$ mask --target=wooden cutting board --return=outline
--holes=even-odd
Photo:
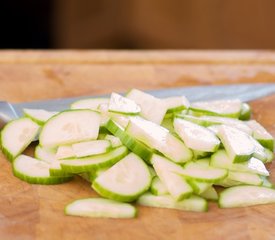
[[[156,89],[182,86],[233,83],[264,82],[275,82],[275,52],[237,51],[138,51],[134,52],[124,51],[21,51],[1,51],[0,58],[0,99],[15,102],[43,99],[107,93],[114,91],[125,91],[133,87],[144,89]],[[60,185],[50,186],[31,185],[19,180],[12,175],[10,164],[0,153],[0,240],[27,239],[107,239],[140,239],[195,239],[275,239],[275,204],[233,209],[220,209],[212,202],[207,213],[197,213],[142,207],[138,207],[138,218],[129,220],[94,219],[65,216],[63,212],[64,206],[75,199],[96,196],[87,182],[79,178],[71,182]],[[258,120],[275,136],[275,94],[252,102],[253,112],[253,117]],[[271,180],[275,184],[275,169],[274,164],[270,164]]]

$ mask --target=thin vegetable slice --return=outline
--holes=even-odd
[[[110,103],[109,102],[109,98],[88,98],[90,99],[85,99],[79,100],[71,104],[71,109],[84,109],[97,110],[100,104]]]
[[[145,144],[131,136],[116,122],[114,120],[110,119],[107,124],[106,127],[114,136],[118,137],[123,144],[130,150],[136,154],[147,162],[150,163],[151,157],[154,151],[149,147],[145,145]]]
[[[142,159],[133,153],[132,152],[98,177],[94,180],[92,186],[94,190],[102,196],[111,199],[124,202],[129,202],[133,201],[138,198],[139,195],[146,191],[150,188],[151,180],[151,174],[147,166]]]
[[[233,100],[218,100],[212,101],[196,102],[191,104],[190,109],[194,112],[199,114],[200,115],[214,115],[238,118],[240,115],[242,104],[241,100],[235,99]]]
[[[165,195],[169,194],[169,190],[168,192],[167,188],[162,182],[158,176],[155,176],[152,181],[150,191],[155,195]]]
[[[228,155],[232,161],[232,162],[236,163],[237,162],[241,162],[249,160],[252,156],[255,150],[255,146],[253,142],[251,141],[250,136],[243,132],[234,128],[228,126],[222,125],[218,127],[218,135],[221,140]]]
[[[192,156],[192,151],[188,148],[186,146],[183,142],[173,135],[166,129],[154,123],[139,117],[135,118],[136,119],[131,119],[126,129],[127,133],[136,139],[142,142],[152,148],[156,149],[168,158],[175,162],[180,163],[187,162],[185,161],[191,160]]]
[[[134,115],[138,114],[141,110],[141,108],[132,100],[128,98],[126,98],[116,93],[112,93],[110,99],[108,108],[110,112],[122,113],[123,114]]]
[[[40,134],[39,139],[40,145],[44,147],[53,147],[82,141],[86,141],[95,139],[98,137],[100,121],[100,114],[96,112],[89,110],[71,110],[62,112],[56,115],[46,122]]]
[[[217,168],[222,168],[235,171],[244,172],[254,173],[259,174],[265,176],[269,176],[269,173],[262,161],[258,159],[253,157],[248,160],[249,161],[238,163],[233,163],[225,151],[226,150],[219,150],[211,156],[211,158],[210,165]]]
[[[95,140],[91,141],[83,142],[72,144],[72,149],[75,156],[79,158],[93,155],[102,154],[107,152],[111,149],[111,145],[110,141],[106,140]]]
[[[72,179],[71,177],[56,177],[50,176],[49,171],[49,164],[43,161],[38,160],[34,158],[29,157],[25,155],[19,155],[13,162],[13,171],[14,175],[20,179],[29,183],[36,184],[57,184],[62,183],[68,181]]]
[[[209,152],[214,152],[218,149],[220,145],[220,141],[216,136],[216,135],[206,128],[205,128],[201,126],[185,120],[177,118],[175,118],[174,121],[174,127],[176,132],[181,138],[184,142],[186,146],[192,149],[200,151]]]
[[[59,112],[53,112],[47,111],[43,109],[25,109],[27,108],[23,109],[24,115],[40,125],[42,125],[49,119],[58,113]]]
[[[162,183],[164,184],[168,191],[175,200],[179,201],[185,198],[186,198],[190,197],[193,192],[193,189],[185,179],[177,173],[183,171],[182,167],[172,162],[165,158],[158,155],[154,154],[152,158],[152,163],[155,170]]]
[[[136,89],[132,89],[126,96],[128,98],[132,100],[137,103],[140,107],[141,109],[141,113],[140,111],[141,116],[148,120],[149,120],[157,124],[161,124],[167,110],[167,108],[166,104],[163,100],[156,98],[155,97],[151,95]]]
[[[102,168],[110,167],[116,163],[125,156],[127,155],[128,151],[126,147],[122,146],[103,154],[91,156],[89,157],[84,157],[79,159],[67,160],[63,160],[59,162],[61,162],[61,166],[64,171],[70,173],[81,173],[99,169]]]
[[[247,124],[253,131],[253,137],[257,140],[265,147],[272,151],[274,150],[274,140],[273,136],[269,133],[267,131],[264,127],[255,120],[251,120],[247,122]]]
[[[6,125],[5,126],[1,132],[0,139],[0,145],[3,152],[10,161],[11,161],[24,151],[28,146],[35,138],[37,135],[40,128],[38,124],[28,118],[20,118],[10,122]]]
[[[196,196],[192,196],[188,198],[184,199],[180,201],[176,201],[174,198],[169,195],[165,195],[157,196],[150,193],[146,193],[139,197],[140,198],[136,202],[140,205],[152,207],[163,208],[167,208],[181,210],[187,211],[202,212],[206,212],[208,209],[208,204],[206,200],[200,197]]]
[[[89,198],[85,199],[80,199],[73,202],[69,204],[65,207],[65,214],[68,215],[84,217],[103,218],[132,218],[136,217],[137,213],[137,211],[135,207],[130,204],[126,203],[122,203],[115,201],[107,199],[99,198]]]
[[[223,190],[220,194],[219,202],[219,207],[223,208],[242,207],[255,205],[262,204],[274,203],[275,201],[275,191],[274,189],[258,186],[236,186]]]

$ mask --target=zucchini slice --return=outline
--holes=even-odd
[[[141,110],[140,115],[146,119],[153,122],[160,125],[167,111],[167,106],[165,102],[161,99],[159,99],[151,95],[136,89],[133,89],[129,91],[129,93],[125,96],[128,98],[132,100],[140,106]]]
[[[71,109],[84,109],[97,110],[100,104],[108,104],[109,102],[109,98],[88,98],[90,99],[85,99],[79,100],[71,104]]]
[[[119,113],[129,115],[135,115],[139,113],[140,113],[141,109],[134,101],[128,98],[126,98],[116,93],[112,93],[111,96],[108,109],[111,112]]]
[[[187,147],[188,147],[194,150],[208,152],[214,152],[218,149],[220,145],[220,141],[213,132],[206,128],[191,122],[182,119],[176,118],[174,120],[174,127],[176,132],[181,138]]]
[[[228,126],[222,125],[218,127],[218,135],[223,144],[224,147],[228,155],[232,161],[232,162],[236,163],[237,162],[241,162],[249,160],[252,156],[255,150],[255,145],[251,140],[250,136],[243,132],[237,129]]]
[[[41,109],[28,109],[24,108],[23,111],[25,116],[31,119],[35,122],[40,125],[42,125],[49,119],[58,113],[59,112],[51,112]]]
[[[202,212],[206,212],[208,209],[208,204],[206,200],[200,197],[193,195],[188,198],[184,199],[180,201],[176,201],[174,198],[169,195],[166,195],[156,196],[150,193],[146,193],[139,197],[138,201],[136,202],[140,205],[152,207],[163,208],[167,208],[181,210],[187,211]]]
[[[122,146],[103,154],[86,157],[80,158],[81,159],[65,160],[61,160],[61,167],[65,172],[72,173],[81,173],[108,167],[110,167],[127,155],[128,151],[126,147]]]
[[[142,159],[133,153],[131,153],[125,157],[109,169],[100,175],[93,181],[92,186],[94,190],[102,196],[111,199],[124,202],[130,202],[135,200],[140,195],[149,189],[151,184],[151,174],[147,166]]]
[[[97,139],[99,131],[100,119],[100,114],[94,111],[90,110],[70,110],[59,113],[47,121],[43,127],[39,137],[39,141],[41,146],[46,147],[52,147],[69,144],[77,142],[86,141],[90,140]]]
[[[154,123],[139,117],[131,119],[126,129],[127,133],[134,138],[142,142],[152,148],[156,149],[168,158],[175,162],[180,163],[187,162],[185,161],[191,160],[193,155],[191,150],[179,139],[173,135],[166,129]]]
[[[65,209],[65,214],[68,215],[84,217],[105,218],[132,218],[136,217],[137,213],[137,211],[135,207],[130,204],[126,203],[122,203],[107,199],[99,198],[87,198],[85,199],[81,199],[74,201],[66,206]]]
[[[20,118],[15,120],[11,121],[7,124],[5,126],[1,132],[0,139],[0,145],[3,152],[10,161],[11,161],[23,152],[35,138],[39,132],[40,126],[29,118]]]
[[[236,187],[231,187],[222,191],[220,195],[218,203],[219,203],[219,207],[224,208],[242,207],[255,205],[262,204],[274,203],[275,201],[275,191],[274,189],[258,186],[234,186]]]
[[[194,112],[199,115],[213,115],[237,118],[239,117],[241,112],[242,102],[238,99],[235,99],[231,100],[218,100],[212,101],[196,102],[191,104],[190,109]]]
[[[61,177],[50,176],[49,170],[50,166],[49,164],[43,161],[38,160],[25,155],[19,155],[13,162],[13,171],[14,175],[20,179],[29,183],[36,184],[46,184],[44,185],[53,184],[57,184],[61,183],[66,182],[72,179],[72,178],[67,176],[65,177]]]

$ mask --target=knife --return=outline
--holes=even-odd
[[[275,94],[275,84],[265,84],[260,83],[256,84],[244,84],[209,86],[198,86],[192,87],[174,88],[166,89],[145,91],[148,93],[161,98],[172,96],[178,96],[183,95],[187,97],[191,102],[198,101],[210,100],[223,99],[229,99],[238,98],[243,101],[246,102],[260,98],[268,95]],[[38,101],[18,103],[11,103],[0,101],[0,129],[9,121],[16,118],[23,116],[23,108],[40,109],[44,109],[50,111],[61,111],[69,108],[71,103],[75,101],[87,98],[103,97],[107,97],[108,95],[85,96],[69,98],[55,99],[42,101]]]

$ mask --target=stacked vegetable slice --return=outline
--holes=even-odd
[[[273,160],[274,139],[259,122],[250,119],[251,111],[250,106],[237,99],[191,103],[183,96],[174,96],[163,100],[136,89],[132,89],[125,97],[113,92],[110,98],[90,99],[83,99],[72,104],[70,109],[58,113],[46,111],[42,109],[25,109],[25,117],[14,120],[7,124],[1,132],[1,147],[3,152],[12,163],[14,175],[24,181],[35,184],[57,184],[72,180],[76,174],[91,182],[91,186],[102,198],[79,199],[66,206],[65,213],[69,215],[96,217],[129,218],[136,216],[136,208],[129,203],[135,202],[139,205],[154,207],[169,208],[188,211],[208,211],[208,201],[217,201],[221,208],[238,207],[275,202],[275,191],[272,184],[268,179],[269,172],[264,164]],[[24,150],[38,137],[39,141],[35,149],[35,158],[23,154]]]

